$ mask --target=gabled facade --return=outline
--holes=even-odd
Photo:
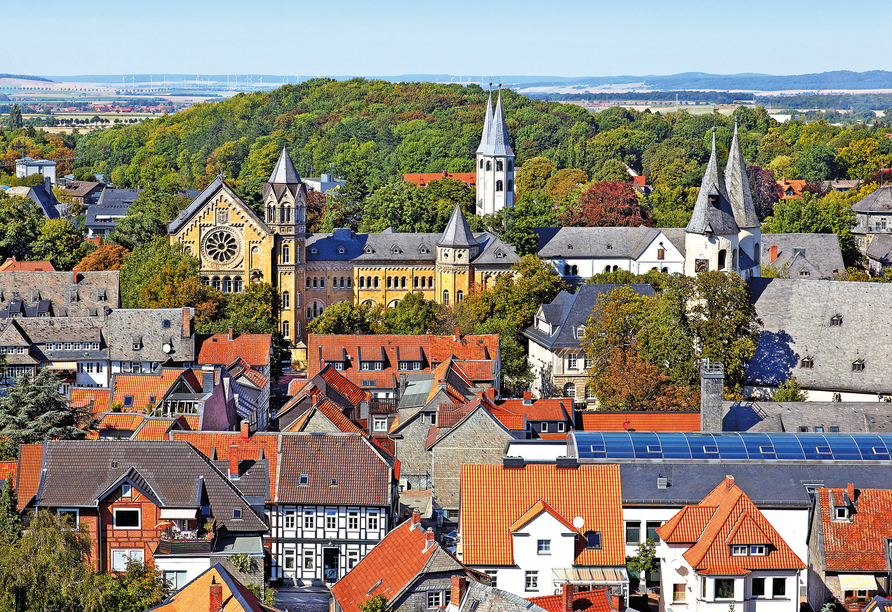
[[[855,214],[855,225],[851,231],[855,235],[858,246],[862,253],[866,253],[873,239],[879,235],[884,235],[892,233],[892,185],[886,185],[880,187],[851,207]]]
[[[769,234],[763,237],[762,248],[762,260],[766,266],[771,266],[780,272],[780,277],[804,280],[836,280],[845,270],[837,234],[817,234],[791,233],[789,234]]]
[[[162,604],[145,612],[192,612],[208,610],[210,612],[267,612],[283,612],[264,604],[233,575],[231,566],[228,570],[222,563],[217,563],[187,583],[183,584],[175,583],[171,586],[178,590]]]

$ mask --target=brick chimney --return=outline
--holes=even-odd
[[[182,317],[181,334],[184,338],[192,336],[191,325],[191,309],[187,307],[182,309]]]
[[[531,391],[525,391],[523,394],[523,405],[532,405],[532,398]]]
[[[235,479],[239,477],[239,448],[237,444],[232,444],[229,448],[229,475],[230,479]]]
[[[734,483],[735,479],[734,479],[733,475],[726,475],[725,480],[725,485],[727,489],[731,489],[734,485]]]
[[[456,575],[451,575],[451,595],[450,602],[456,606],[460,606],[463,597],[467,589],[467,580],[464,576]]]
[[[496,390],[494,387],[490,387],[485,390],[487,396],[494,402],[496,398]]]
[[[326,362],[324,359],[320,359],[320,364],[319,371],[322,371],[326,366]]]
[[[434,546],[435,542],[435,536],[431,528],[427,528],[425,534],[425,545],[424,552],[427,552],[430,548]]]
[[[413,510],[412,517],[412,524],[411,528],[413,529],[419,526],[421,517],[419,512]]]
[[[228,329],[228,341],[232,342],[234,339],[233,329],[234,328],[230,327]]]
[[[622,594],[611,593],[610,598],[610,602],[611,610],[614,610],[618,612],[623,612],[625,609],[625,598]]]
[[[312,402],[311,406],[315,407],[318,404],[319,398],[317,394],[313,394],[311,397],[311,402]]]
[[[778,253],[778,249],[777,245],[774,245],[770,247],[770,257],[769,262],[773,262],[776,260]]]
[[[572,612],[573,606],[575,587],[569,583],[563,583],[561,593],[561,610],[564,612]]]
[[[73,271],[72,269],[72,281],[75,286],[78,282],[78,270],[74,269]]]
[[[209,612],[221,612],[223,605],[222,588],[222,584],[216,583],[216,576],[212,577],[212,582],[209,586]]]
[[[249,426],[249,422],[243,421],[240,427],[240,441],[248,441],[250,435]]]
[[[454,336],[453,340],[458,343],[461,339],[460,329],[457,325],[454,329]]]
[[[850,503],[854,504],[855,500],[855,488],[853,483],[848,483],[846,489]]]

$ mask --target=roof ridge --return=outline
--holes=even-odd
[[[269,184],[301,184],[302,181],[287,151],[287,147],[283,145],[282,151],[268,181]]]

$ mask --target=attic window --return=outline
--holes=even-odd
[[[299,486],[308,486],[308,474],[300,474],[299,477]]]
[[[745,545],[733,545],[731,548],[731,556],[747,556],[748,552],[748,547]]]
[[[845,506],[839,506],[835,508],[835,518],[838,520],[848,520],[848,508]]]
[[[391,253],[396,254],[402,253],[401,249],[395,245],[392,245],[391,249],[390,250]]]
[[[862,359],[857,359],[859,360],[855,360],[852,364],[852,372],[861,373],[864,369],[864,360]]]
[[[800,270],[799,275],[802,277],[806,277],[810,275],[810,272],[807,270],[802,269],[804,270]]]
[[[242,517],[242,510],[237,508],[233,510],[233,519],[241,519]]]
[[[123,406],[124,408],[128,408],[133,406],[133,396],[125,396],[123,402]]]
[[[330,481],[330,485],[333,486],[337,486],[338,484],[338,479],[336,478],[331,478]]]
[[[346,251],[346,249],[342,246],[341,245],[338,249],[338,253],[340,254],[344,254]],[[314,249],[310,252],[315,252],[315,247]]]
[[[318,252],[318,249],[315,247],[311,247],[310,249],[310,253],[315,254],[319,253]],[[340,249],[339,252],[341,252]]]
[[[162,321],[162,328],[169,328],[170,326],[170,320],[166,319],[165,319],[163,320]]]
[[[813,367],[813,358],[807,357],[806,357],[801,360],[800,365],[801,369],[812,369]]]
[[[612,250],[613,248],[612,244],[607,244],[606,247],[607,250]]]
[[[495,254],[496,257],[499,258],[503,258],[505,257],[505,253],[501,250],[497,250]],[[479,603],[475,601],[474,604]]]
[[[586,549],[602,549],[601,536],[601,531],[589,531],[585,533],[586,543]]]
[[[364,251],[366,254],[370,254],[374,253],[374,249],[368,246],[364,249]]]
[[[569,250],[573,250],[573,246],[572,243],[568,243],[567,245],[567,249]],[[610,248],[609,244],[608,247],[609,248]]]
[[[831,318],[831,327],[838,327],[842,326],[842,324],[843,320],[841,315],[838,314]]]
[[[422,245],[423,246],[419,246],[418,249],[419,253],[425,254],[429,253],[429,249]]]

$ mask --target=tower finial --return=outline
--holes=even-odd
[[[712,152],[715,153],[716,149],[716,133],[717,129],[715,125],[711,128],[712,134]]]
[[[735,114],[734,121],[734,135],[737,136],[738,132],[738,122],[737,117]]]

